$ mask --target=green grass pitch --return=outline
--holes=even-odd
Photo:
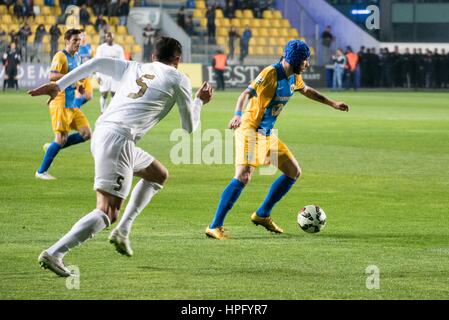
[[[176,143],[169,140],[170,132],[181,125],[176,108],[138,144],[163,162],[170,171],[169,182],[137,219],[131,237],[135,255],[132,259],[120,256],[107,241],[108,231],[101,233],[81,247],[75,249],[66,256],[66,264],[79,266],[80,272],[80,289],[67,289],[66,280],[38,268],[37,255],[58,239],[82,216],[94,209],[93,164],[88,142],[60,152],[50,172],[59,179],[51,182],[35,180],[34,174],[43,156],[42,145],[53,138],[44,97],[32,98],[22,92],[0,94],[0,299],[448,299],[449,292],[449,93],[346,92],[326,94],[350,104],[351,112],[343,113],[311,101],[299,95],[292,98],[278,120],[279,137],[287,144],[299,160],[303,173],[302,178],[275,208],[272,217],[286,232],[281,235],[272,234],[251,224],[249,216],[260,204],[275,176],[256,175],[228,216],[225,225],[230,229],[233,239],[221,242],[205,238],[204,230],[211,219],[222,191],[233,175],[233,165],[175,165],[170,161],[169,152]],[[202,116],[202,128],[225,128],[232,114],[238,92],[216,93],[214,101],[207,105]],[[326,211],[328,218],[326,229],[318,234],[306,234],[296,226],[297,211],[306,204],[318,204]],[[380,289],[367,289],[366,267],[376,265],[380,272]],[[93,126],[99,113],[98,94],[83,108]]]

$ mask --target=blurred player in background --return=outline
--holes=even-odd
[[[168,176],[168,171],[159,161],[135,144],[140,139],[169,113],[176,102],[181,116],[182,127],[190,133],[197,129],[200,123],[201,107],[212,99],[212,87],[205,81],[196,94],[196,98],[192,100],[192,90],[189,78],[176,70],[181,59],[182,49],[181,44],[173,38],[161,37],[156,43],[151,63],[143,64],[133,61],[127,61],[108,58],[94,58],[73,71],[55,83],[48,84],[29,92],[33,96],[45,94],[50,95],[50,100],[72,83],[100,70],[106,75],[119,82],[119,88],[109,107],[97,121],[91,147],[95,165],[95,181],[94,186],[97,196],[97,204],[95,209],[80,219],[65,236],[41,254],[38,259],[41,266],[50,270],[63,277],[72,275],[63,262],[63,257],[74,247],[86,241],[106,228],[118,218],[119,211],[131,188],[133,175],[141,178],[134,188],[124,214],[116,228],[111,232],[109,239],[119,253],[129,256],[133,255],[129,240],[129,235],[133,222],[138,215],[148,204],[152,198],[163,186]]]
[[[80,94],[78,90],[76,93],[75,105],[80,108],[85,103],[93,98],[93,90],[90,77],[86,77],[82,82],[82,86],[84,87],[84,94]],[[92,49],[90,43],[87,42],[87,35],[85,30],[81,30],[80,36],[81,40],[80,46],[78,52],[81,60],[81,64],[85,63],[92,58]]]
[[[253,212],[250,218],[254,224],[264,226],[267,230],[277,233],[283,233],[282,229],[274,223],[270,216],[272,208],[291,188],[299,177],[301,172],[298,162],[285,144],[272,133],[273,128],[278,116],[296,90],[311,99],[322,103],[341,111],[348,111],[349,107],[344,102],[337,102],[327,98],[314,89],[305,85],[300,74],[309,67],[310,49],[302,40],[292,40],[285,46],[283,58],[276,64],[266,67],[244,92],[239,96],[236,106],[235,115],[229,123],[229,128],[235,129],[236,149],[236,168],[234,177],[223,192],[213,220],[205,232],[207,236],[220,240],[228,238],[223,228],[224,220],[227,214],[239,197],[243,189],[249,182],[256,167],[269,164],[277,165],[278,169],[283,173],[272,185],[264,201],[257,211]],[[249,100],[249,104],[244,113],[243,111]]]
[[[56,179],[47,172],[54,159],[61,149],[89,140],[91,136],[91,131],[89,123],[86,117],[75,102],[75,91],[78,89],[81,94],[85,93],[81,82],[74,83],[67,86],[64,91],[59,92],[55,99],[50,102],[49,107],[49,111],[51,116],[52,128],[55,134],[55,141],[44,146],[45,151],[45,155],[40,167],[35,174],[36,178],[44,180],[52,180]],[[81,62],[80,58],[77,52],[79,48],[81,39],[80,37],[81,31],[76,29],[70,29],[64,34],[65,44],[65,49],[56,53],[52,61],[50,72],[50,81],[56,81],[62,78],[66,74],[78,67]],[[79,132],[69,135],[70,130],[75,130]]]
[[[18,66],[21,61],[21,56],[19,51],[17,50],[15,42],[11,42],[9,50],[2,55],[2,62],[5,67],[4,72],[3,92],[6,88],[15,87],[17,92],[19,89],[18,80],[17,76],[18,70]]]
[[[65,13],[66,17],[65,18],[65,24],[67,29],[79,29],[81,28],[79,14],[80,9],[78,6],[74,5],[70,5],[66,8]]]
[[[114,40],[113,36],[111,32],[107,32],[105,36],[105,43],[101,44],[97,49],[95,57],[102,58],[112,58],[116,59],[125,60],[125,55],[123,47],[117,44],[114,44]],[[115,94],[118,88],[118,81],[109,76],[104,73],[97,72],[96,74],[99,85],[100,85],[99,90],[101,95],[100,98],[100,103],[101,113],[104,113],[107,107],[107,100],[108,92],[112,93],[111,94],[111,99]]]

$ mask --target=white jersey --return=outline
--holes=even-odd
[[[117,44],[114,44],[111,46],[106,43],[104,43],[99,46],[98,46],[95,57],[102,58],[109,58],[125,60],[125,56],[123,47]]]
[[[148,63],[144,64],[132,61],[127,61],[104,58],[94,58],[69,73],[56,82],[62,91],[70,84],[96,71],[102,71],[116,79],[120,79],[119,88],[105,113],[97,119],[96,127],[108,127],[131,138],[135,141],[139,139],[167,115],[176,102],[181,116],[182,127],[189,132],[193,131],[199,126],[202,101],[197,98],[193,100],[190,80],[175,68],[159,62]]]
[[[98,46],[95,57],[102,58],[110,58],[114,59],[125,60],[125,56],[123,47],[117,44],[114,44],[111,46],[106,43],[104,43]],[[118,87],[118,83],[108,76],[102,73],[98,72],[97,75],[102,79],[100,86],[103,88],[100,88],[100,92],[105,92],[110,91],[115,92]]]

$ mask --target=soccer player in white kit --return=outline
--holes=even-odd
[[[162,188],[168,176],[168,171],[161,163],[135,144],[141,137],[167,115],[176,102],[181,116],[182,127],[191,134],[199,126],[201,107],[212,99],[212,87],[205,81],[193,100],[190,80],[177,70],[182,51],[181,44],[173,38],[163,37],[156,42],[153,57],[153,62],[144,64],[132,61],[119,60],[108,58],[94,58],[66,75],[55,83],[50,83],[28,92],[33,96],[48,94],[52,100],[59,91],[94,72],[99,70],[115,79],[121,79],[119,87],[109,107],[97,121],[91,144],[91,149],[95,163],[95,178],[94,189],[97,195],[97,207],[78,221],[69,232],[53,245],[41,253],[38,259],[40,265],[63,277],[71,276],[70,270],[63,264],[63,258],[69,250],[84,242],[107,227],[117,219],[121,207],[131,188],[133,175],[141,178],[134,188],[122,218],[116,228],[111,232],[109,239],[120,253],[129,256],[133,254],[129,240],[129,233],[134,220],[150,201],[153,196]]]
[[[118,89],[119,81],[110,76],[106,74],[97,72],[96,74],[97,80],[99,83],[100,99],[100,103],[101,113],[103,113],[107,107],[107,100],[108,92],[112,93],[111,94],[111,98],[114,96]],[[102,58],[112,58],[116,59],[125,60],[125,56],[123,47],[117,44],[113,44],[113,36],[111,32],[107,32],[105,35],[105,42],[98,47],[96,52],[95,57]]]

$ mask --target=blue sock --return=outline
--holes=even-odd
[[[75,98],[75,99],[74,103],[77,108],[79,108],[84,104],[88,101],[87,100],[85,96],[81,96],[80,98]]]
[[[66,148],[76,144],[81,143],[85,141],[83,137],[78,133],[73,133],[75,134],[71,134],[67,139],[67,140],[66,144],[61,148]]]
[[[245,186],[242,182],[234,178],[223,191],[218,207],[213,220],[209,227],[212,229],[222,226],[225,218],[228,212],[233,206],[236,200],[237,200]]]
[[[58,153],[61,148],[61,146],[55,142],[52,142],[48,148],[46,152],[43,160],[39,169],[38,168],[38,173],[42,173],[47,171],[53,161],[53,160]]]
[[[279,178],[274,181],[260,208],[256,212],[257,216],[262,217],[267,217],[270,215],[271,211],[274,206],[291,188],[296,181],[296,180],[289,177],[285,175],[281,175]]]

